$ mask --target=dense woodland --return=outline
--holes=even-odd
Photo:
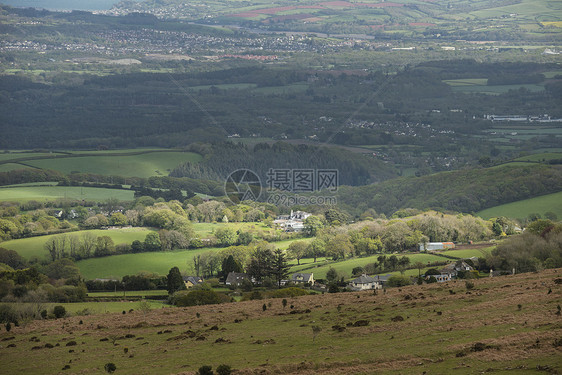
[[[228,175],[237,169],[248,169],[257,173],[265,184],[269,170],[304,169],[328,169],[337,170],[340,184],[354,186],[363,185],[397,176],[395,172],[381,161],[365,155],[352,153],[343,149],[303,145],[293,145],[282,142],[278,142],[270,146],[266,143],[261,143],[249,148],[242,144],[222,143],[215,146],[208,156],[200,163],[187,162],[177,167],[170,173],[170,177],[187,177],[195,179],[218,180],[225,180]]]

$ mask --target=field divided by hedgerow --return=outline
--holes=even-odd
[[[181,163],[188,161],[195,162],[201,160],[201,156],[197,154],[175,151],[167,152],[147,152],[134,155],[118,154],[110,155],[104,154],[100,154],[88,156],[76,156],[61,158],[51,158],[26,161],[27,165],[43,169],[50,169],[59,171],[66,174],[77,172],[98,174],[105,175],[115,175],[127,177],[138,177],[167,176],[171,170]]]
[[[48,240],[57,234],[41,236],[12,240],[3,242],[0,243],[0,247],[11,250],[17,251],[19,255],[27,259],[30,259],[36,257],[40,259],[48,257],[48,252],[45,250],[44,245]],[[89,230],[70,232],[64,234],[70,236],[74,235],[79,236],[86,233],[90,233],[96,236],[107,236],[111,237],[115,244],[126,243],[130,244],[135,240],[143,241],[148,233],[152,231],[152,230],[145,228],[125,228],[121,229],[97,230]]]
[[[324,279],[329,269],[334,268],[338,273],[347,278],[351,278],[353,268],[358,267],[363,267],[368,264],[378,262],[377,258],[381,255],[389,256],[392,254],[377,254],[372,256],[352,258],[341,261],[332,261],[325,258],[318,260],[316,265],[311,258],[301,259],[300,266],[295,265],[291,268],[291,272],[297,272],[314,273],[314,279]],[[419,261],[425,264],[432,262],[438,262],[447,261],[447,259],[433,254],[422,254],[418,253],[414,254],[404,253],[402,254],[394,254],[399,257],[406,256],[410,259],[410,264],[413,264]],[[414,272],[417,274],[417,270]]]
[[[166,276],[171,268],[177,266],[182,273],[193,274],[193,257],[208,252],[217,252],[225,248],[212,247],[208,248],[138,253],[134,254],[124,254],[98,258],[93,258],[80,261],[76,263],[85,279],[104,278],[114,277],[120,278],[126,275],[138,274],[139,272],[146,271]],[[293,240],[286,240],[272,243],[275,247],[284,249],[288,247]]]
[[[162,275],[167,275],[169,271],[172,267],[178,267],[182,273],[192,274],[193,257],[209,251],[219,251],[221,248],[201,248],[203,249],[166,251],[116,255],[105,257],[88,259],[76,262],[76,264],[80,269],[82,275],[85,279],[106,278],[121,278],[126,275],[134,275],[140,272],[145,271]]]

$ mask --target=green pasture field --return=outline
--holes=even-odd
[[[21,164],[15,163],[7,163],[3,164],[0,164],[0,172],[6,172],[14,170],[23,169],[29,169],[30,167]]]
[[[512,14],[517,14],[517,19],[522,19],[529,22],[536,22],[535,18],[536,16],[552,14],[554,9],[550,5],[550,3],[556,3],[548,0],[523,0],[518,3],[511,5],[497,7],[474,11],[469,13],[471,15],[483,19],[497,17]]]
[[[364,148],[377,151],[393,150],[400,151],[412,151],[423,148],[423,146],[419,145],[360,145],[356,147]]]
[[[535,136],[544,135],[562,135],[562,128],[551,128],[553,127],[545,128],[538,127],[528,128],[521,128],[519,129],[515,128],[511,129],[505,128],[500,128],[498,127],[493,129],[499,133],[507,133],[513,131],[519,133],[516,135],[531,135]]]
[[[524,156],[514,159],[515,161],[532,162],[540,162],[549,161],[555,159],[562,159],[562,153],[556,152],[549,152],[547,153],[543,153],[535,154]],[[562,128],[558,131],[562,134]]]
[[[262,230],[268,231],[273,230],[260,222],[232,222],[230,223],[193,223],[193,228],[196,234],[201,237],[207,237],[214,233],[218,229],[227,227],[235,231],[241,230],[245,231]]]
[[[513,139],[520,140],[529,140],[538,136],[538,134],[530,134],[518,133],[518,134],[513,136],[509,135],[505,135]],[[556,137],[555,135],[554,137]]]
[[[58,234],[50,235],[18,239],[2,242],[0,243],[0,247],[15,251],[24,258],[29,259],[36,257],[40,259],[48,258],[48,253],[44,248],[44,244],[52,237]],[[113,240],[115,244],[126,243],[131,243],[135,240],[143,241],[148,233],[150,233],[152,230],[145,228],[125,228],[121,229],[97,230],[87,230],[64,233],[68,236],[79,236],[86,233],[91,233],[97,236],[110,236]]]
[[[545,76],[545,78],[549,79],[553,78],[558,75],[562,75],[562,70],[558,70],[560,71],[550,71],[541,73]]]
[[[326,264],[330,262],[330,258],[326,257],[317,257],[317,259],[316,263],[314,263],[313,258],[304,258],[300,259],[300,264],[297,264],[297,260],[295,259],[289,259],[288,264],[293,268],[298,268],[302,267],[306,268],[312,266],[321,265]],[[294,272],[299,272],[298,270]]]
[[[9,150],[8,152],[0,153],[0,162],[2,162],[17,159],[25,158],[44,157],[48,158],[53,157],[57,155],[63,155],[63,153],[52,152],[37,152],[21,151]]]
[[[541,134],[539,130],[529,131],[513,129],[508,129],[502,128],[501,130],[496,132],[498,134],[489,134],[485,136],[481,135],[473,135],[477,138],[485,138],[491,141],[504,143],[509,142],[512,140],[528,140],[540,136],[547,136],[547,134]],[[531,155],[527,155],[507,162],[507,163],[528,162],[538,163],[543,158],[536,157],[531,157]],[[562,130],[552,129],[547,129],[552,131],[548,136],[556,138],[557,137],[562,136]],[[557,158],[552,155],[546,155],[543,157],[546,161]],[[559,149],[553,148],[551,149],[542,149],[542,151],[556,151]],[[505,147],[513,149],[513,146],[505,145]],[[518,134],[511,134],[511,132],[515,132]],[[548,153],[554,154],[554,152],[550,152]]]
[[[513,85],[495,85],[491,86],[483,85],[474,85],[452,86],[453,91],[459,91],[467,93],[480,93],[492,95],[497,95],[501,94],[506,93],[510,90],[517,90],[523,88],[530,90],[532,92],[539,92],[544,91],[544,86],[537,84],[515,84]]]
[[[525,166],[530,166],[538,164],[536,162],[532,162],[514,161],[509,161],[511,162],[507,162],[491,167],[492,168],[502,168],[508,166],[514,167]]]
[[[137,274],[140,272],[145,271],[162,275],[167,275],[169,271],[172,267],[177,266],[181,272],[190,273],[192,272],[193,257],[202,253],[219,251],[225,248],[212,247],[188,250],[179,250],[130,254],[123,254],[106,257],[88,259],[76,262],[77,265],[80,269],[82,275],[85,279],[106,278],[120,278],[126,275]],[[277,248],[286,249],[293,240],[288,240],[271,243]]]
[[[30,187],[0,187],[0,201],[14,201],[18,202],[32,200],[42,201],[58,199],[88,200],[97,201],[104,201],[110,199],[116,199],[120,201],[132,201],[134,198],[134,192],[129,190],[113,189],[86,187],[56,186],[32,186]]]
[[[309,86],[307,83],[295,83],[289,85],[283,86],[261,87],[251,90],[253,92],[265,95],[283,94],[287,94],[297,92],[302,92],[307,90]]]
[[[484,248],[468,249],[450,250],[441,252],[438,253],[441,254],[461,258],[465,259],[473,257],[485,257],[490,254],[494,247],[488,247]]]
[[[377,254],[369,257],[352,258],[341,261],[333,261],[324,259],[323,261],[317,261],[317,265],[315,266],[312,259],[301,259],[301,265],[291,267],[291,273],[297,272],[314,273],[314,277],[322,279],[326,277],[327,271],[331,268],[346,276],[346,279],[351,277],[353,268],[358,267],[362,267],[369,263],[378,262],[377,259],[381,254]],[[410,259],[410,264],[413,264],[419,261],[425,264],[429,262],[446,261],[448,259],[431,254],[423,254],[417,253],[413,254],[409,253],[394,254],[399,257],[406,256]],[[393,254],[382,254],[388,257]]]
[[[130,154],[140,154],[156,152],[180,152],[182,151],[171,149],[166,148],[150,147],[138,147],[140,148],[120,149],[94,150],[74,150],[62,151],[65,153],[76,155],[82,155],[86,154],[90,156],[103,155],[109,154],[113,155],[123,154],[123,156]]]
[[[536,152],[554,153],[562,153],[562,147],[553,147],[551,148],[540,148],[533,150]]]
[[[519,201],[493,207],[478,212],[477,215],[485,219],[503,216],[515,219],[523,219],[527,217],[531,214],[537,213],[543,216],[547,212],[552,212],[556,214],[559,219],[562,218],[562,190],[561,192],[541,196]]]
[[[193,90],[207,90],[213,87],[224,90],[235,89],[242,89],[240,90],[248,89],[252,89],[258,86],[256,85],[258,84],[250,83],[235,83],[233,84],[225,84],[209,85],[205,85],[189,87],[186,89]]]
[[[502,150],[515,150],[516,148],[516,146],[512,145],[496,145],[495,147]]]
[[[485,136],[487,137],[481,136],[473,136],[479,138],[481,138],[479,137],[485,138],[493,142],[499,143],[500,144],[505,143],[509,143],[511,139],[507,138],[494,136]]]
[[[130,291],[117,291],[89,292],[87,296],[91,298],[110,297],[117,297],[115,298],[124,297],[134,297],[157,296],[168,296],[167,290],[162,290],[159,289],[155,290]]]
[[[203,248],[194,250],[180,250],[116,255],[105,257],[88,259],[76,262],[76,264],[80,269],[82,275],[85,279],[106,278],[121,278],[126,275],[134,275],[144,271],[155,273],[166,276],[171,268],[177,266],[182,273],[191,273],[191,266],[193,262],[193,256],[207,252],[212,252],[221,250],[223,248]]]
[[[53,181],[45,181],[41,182],[33,182],[17,184],[9,185],[3,187],[5,188],[9,188],[28,187],[49,186],[57,186],[59,182]]]
[[[139,69],[140,72],[147,73],[174,73],[174,69],[172,68],[165,68],[161,67],[161,68],[154,69],[144,68]]]
[[[465,79],[461,79],[443,80],[443,82],[453,87],[475,86],[486,86],[488,79],[486,78],[474,78],[470,79],[466,78]]]
[[[95,69],[81,69],[77,70],[65,69],[58,71],[62,73],[81,74],[88,75],[103,76],[118,73],[115,67],[102,67],[104,65],[97,65],[101,67]],[[38,75],[47,72],[47,70],[35,69],[5,69],[2,74],[14,75],[19,74],[29,74]],[[120,68],[124,68],[124,66],[120,66]],[[159,72],[158,70],[153,72]],[[145,70],[152,71],[147,69]]]
[[[26,161],[26,164],[39,168],[56,170],[66,174],[74,172],[92,173],[106,175],[117,175],[127,177],[136,177],[167,176],[171,170],[181,163],[188,161],[195,162],[200,161],[202,157],[198,154],[175,151],[167,152],[149,152],[136,155],[111,155],[80,156],[65,158],[51,158],[47,159]]]

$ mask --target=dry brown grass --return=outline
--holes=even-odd
[[[192,374],[200,365],[228,363],[237,369],[236,374],[314,374],[431,373],[475,373],[491,369],[504,371],[508,366],[522,372],[546,365],[551,374],[562,370],[562,347],[553,345],[556,339],[562,339],[562,317],[556,315],[556,306],[562,303],[562,285],[553,281],[562,277],[562,269],[534,273],[476,280],[474,289],[467,291],[463,281],[390,289],[385,293],[360,292],[306,296],[290,299],[285,310],[280,299],[250,301],[219,305],[153,310],[146,313],[108,314],[33,322],[25,327],[14,328],[11,332],[0,331],[0,340],[13,336],[14,340],[0,341],[0,358],[8,358],[0,366],[7,373],[41,374],[58,372],[67,362],[72,367],[63,373],[93,374],[103,372],[104,362],[116,362],[119,373],[130,374]],[[322,330],[313,344],[312,326],[320,326]],[[30,349],[47,343],[60,345],[51,349]],[[30,360],[45,364],[36,370],[28,364]],[[368,320],[368,326],[352,326],[359,320]],[[273,304],[264,313],[262,306],[264,302]],[[64,346],[71,340],[78,341],[75,347]],[[335,324],[346,328],[341,330],[331,329]],[[475,352],[475,345],[485,349]],[[39,342],[30,341],[35,336]],[[17,345],[8,349],[10,343]]]

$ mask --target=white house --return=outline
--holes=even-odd
[[[462,260],[460,260],[455,263],[450,264],[446,266],[439,271],[441,275],[433,275],[437,280],[439,282],[443,282],[448,281],[456,277],[459,271],[472,271],[473,269],[471,266]]]
[[[274,225],[282,229],[287,232],[298,232],[304,230],[304,220],[312,214],[302,211],[291,211],[290,215],[281,215],[277,217],[274,221]]]
[[[359,277],[351,281],[349,285],[352,290],[363,290],[382,289],[382,285],[381,281],[372,277],[371,277],[364,274]]]
[[[452,277],[451,273],[445,272],[443,272],[439,275],[433,275],[437,281],[438,282],[444,282],[449,281],[453,278]]]

